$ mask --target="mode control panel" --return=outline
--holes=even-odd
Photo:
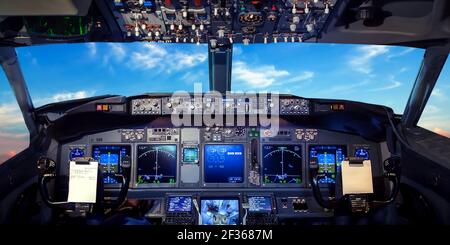
[[[176,128],[151,128],[147,129],[147,141],[150,142],[179,142],[180,140],[180,130]]]
[[[131,110],[131,114],[134,115],[157,115],[161,114],[161,99],[157,98],[146,98],[142,99],[136,99],[132,100]]]
[[[205,127],[203,130],[203,138],[205,142],[241,142],[246,141],[247,137],[247,129],[244,127],[239,126],[237,127]]]

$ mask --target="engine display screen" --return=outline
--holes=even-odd
[[[299,145],[263,145],[263,155],[262,159],[263,165],[263,182],[267,184],[273,183],[288,184],[302,184],[302,147]]]
[[[216,145],[206,145],[204,150],[205,154],[204,165],[204,177],[205,183],[243,183],[244,177],[244,166],[245,164],[244,147],[242,144],[218,144]]]
[[[237,225],[239,222],[239,199],[201,199],[201,211],[202,225]]]
[[[317,161],[319,166],[318,174],[325,174],[325,177],[319,180],[319,183],[334,184],[336,181],[336,177],[337,169],[345,158],[346,156],[346,146],[330,145],[317,145],[315,146],[310,146],[309,151],[310,158],[317,157]]]
[[[248,198],[249,206],[249,211],[252,212],[271,212],[272,210],[272,201],[271,197],[267,196],[253,196]]]
[[[199,156],[199,152],[198,148],[190,147],[186,148],[183,148],[183,163],[198,163]]]
[[[130,156],[131,150],[131,146],[127,145],[94,145],[92,148],[92,155],[95,160],[99,162],[99,167],[103,174],[103,180],[105,184],[114,184],[119,183],[115,175],[116,174],[121,173],[120,162],[121,164],[121,159],[125,156]]]
[[[174,184],[176,183],[177,163],[177,146],[173,144],[149,144],[147,145],[138,145],[137,152],[137,184],[154,184],[167,183]]]
[[[192,208],[192,198],[189,196],[173,196],[168,198],[168,202],[167,211],[170,212],[191,212]]]

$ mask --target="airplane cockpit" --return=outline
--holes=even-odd
[[[0,63],[20,108],[30,139],[29,147],[0,165],[0,224],[155,225],[295,225],[450,224],[450,139],[417,125],[446,61],[450,48],[450,2],[440,0],[383,0],[379,1],[357,0],[94,0],[19,1],[0,1]],[[296,43],[295,48],[310,47],[321,43],[399,46],[423,50],[423,58],[403,111],[398,113],[381,101],[372,103],[343,99],[321,98],[314,94],[278,93],[274,91],[233,91],[234,82],[233,46],[273,45],[273,52],[285,48],[284,43]],[[207,45],[208,83],[187,91],[163,92],[154,85],[143,86],[134,95],[106,94],[49,103],[34,108],[18,54],[22,47],[62,45],[103,42],[182,46]],[[297,57],[295,66],[310,62],[304,57]],[[157,50],[148,49],[149,57],[157,55]],[[186,58],[181,64],[187,66],[194,60]],[[282,86],[290,86],[299,81],[291,81]],[[173,83],[184,83],[179,76]],[[67,66],[79,60],[67,60]],[[258,73],[248,73],[251,80]],[[316,61],[315,66],[320,69],[321,63]],[[359,93],[365,94],[363,84]]]

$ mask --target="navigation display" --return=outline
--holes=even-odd
[[[177,146],[170,144],[149,144],[147,145],[138,145],[137,154],[137,184],[156,184],[165,183],[174,184],[176,183],[177,161]]]
[[[248,198],[249,206],[249,211],[252,212],[271,212],[272,210],[272,201],[271,197],[265,196],[253,196]]]
[[[103,174],[103,182],[106,184],[114,184],[119,183],[117,178],[116,178],[115,174],[121,173],[120,163],[122,158],[127,155],[130,156],[131,146],[127,145],[94,145],[92,148],[92,155],[95,160],[99,162],[99,167]]]
[[[241,144],[216,144],[214,145],[206,145],[204,150],[205,154],[204,167],[204,177],[205,183],[243,183],[244,177],[244,163],[245,165],[244,146]]]
[[[299,145],[263,145],[263,156],[262,160],[263,164],[263,182],[266,184],[274,183],[285,184],[302,184],[302,147]]]
[[[192,208],[192,198],[189,196],[173,196],[168,198],[168,202],[167,211],[170,212],[191,212]]]
[[[237,225],[239,222],[239,203],[238,199],[201,199],[201,211],[202,225]]]
[[[336,181],[336,175],[337,169],[345,158],[346,156],[346,146],[330,145],[318,145],[314,146],[310,146],[309,151],[310,158],[317,157],[319,168],[318,173],[326,176],[318,181],[320,183],[334,184]]]

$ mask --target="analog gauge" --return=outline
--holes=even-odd
[[[362,159],[368,160],[369,158],[369,151],[365,148],[357,148],[355,151],[355,157],[364,158]]]
[[[76,147],[78,148],[72,148],[70,151],[69,158],[70,160],[74,160],[75,158],[84,157],[85,153],[85,149],[83,148],[82,148]]]

